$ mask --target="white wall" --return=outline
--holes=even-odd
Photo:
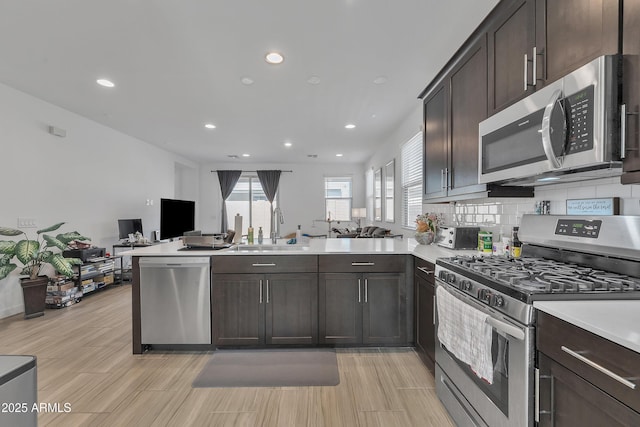
[[[295,231],[300,224],[303,233],[314,234],[326,234],[328,229],[328,223],[313,220],[322,220],[324,216],[324,176],[353,176],[353,207],[364,206],[364,170],[362,164],[345,163],[327,164],[308,163],[302,164],[254,164],[234,162],[234,163],[204,165],[200,169],[200,203],[198,208],[201,220],[200,224],[203,232],[220,232],[222,200],[217,174],[211,170],[225,170],[229,169],[251,171],[263,169],[276,170],[292,170],[292,173],[282,172],[280,180],[279,189],[280,193],[279,200],[284,218],[284,223],[281,227],[281,236]]]
[[[151,230],[159,228],[159,201],[160,197],[173,198],[175,191],[174,175],[176,162],[197,169],[194,163],[137,139],[126,135],[6,86],[0,84],[0,152],[2,156],[0,175],[2,190],[0,209],[0,225],[17,228],[17,217],[35,218],[38,227],[45,227],[61,221],[67,222],[62,231],[78,231],[91,238],[94,245],[107,248],[111,253],[111,247],[118,239],[117,218],[142,218],[145,235],[150,238]],[[22,295],[16,274],[0,282],[0,318],[23,311]],[[47,133],[49,124],[65,129],[68,136],[61,138]],[[27,230],[30,237],[35,237],[35,228]],[[146,199],[153,200],[153,205],[147,206]]]
[[[402,228],[402,218],[401,165],[401,147],[421,130],[422,126],[422,104],[416,100],[416,106],[400,125],[372,155],[366,163],[365,170],[376,170],[383,167],[383,181],[384,179],[384,167],[390,160],[395,159],[395,187],[394,198],[395,210],[394,215],[395,221],[391,223],[384,221],[384,210],[383,213],[383,221],[368,221],[362,223],[364,224],[377,225],[391,230],[393,234],[398,234],[413,235],[413,231]]]

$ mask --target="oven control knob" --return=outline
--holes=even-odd
[[[488,299],[488,304],[491,306],[496,307],[500,307],[504,306],[504,300],[502,296],[493,294],[489,294]]]
[[[472,289],[472,285],[470,281],[468,280],[462,280],[459,284],[459,289],[465,291],[471,291]]]
[[[456,282],[456,278],[455,274],[452,273],[448,273],[446,279],[447,283],[455,284]]]
[[[441,270],[438,276],[441,280],[446,281],[447,275],[449,273],[445,272],[447,271]]]
[[[480,289],[477,294],[478,295],[478,299],[484,302],[486,302],[490,294],[488,290],[486,289]]]

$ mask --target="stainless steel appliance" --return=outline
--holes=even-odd
[[[452,249],[473,249],[477,247],[478,243],[478,232],[480,231],[480,227],[452,226],[438,226],[436,241],[438,245],[444,247]]]
[[[35,356],[19,355],[0,355],[0,403],[1,407],[0,418],[0,425],[15,427],[37,427],[38,411],[32,409],[38,404],[37,395],[37,365]],[[67,409],[61,404],[60,411]]]
[[[538,414],[536,410],[535,330],[536,316],[532,303],[537,300],[612,299],[640,299],[640,242],[633,241],[640,229],[640,217],[576,217],[541,215],[525,215],[520,226],[520,239],[524,242],[523,257],[516,259],[500,256],[460,256],[438,259],[436,265],[436,285],[462,302],[487,315],[486,323],[491,326],[493,380],[491,384],[479,377],[436,337],[436,392],[457,425],[498,426],[533,426]],[[439,317],[436,322],[437,336],[440,331]],[[441,309],[441,303],[438,299],[436,308]]]
[[[139,262],[140,274],[141,344],[211,344],[211,328],[210,281],[211,273],[209,257],[142,257]]]
[[[479,183],[499,182],[514,185],[525,185],[603,177],[621,174],[620,153],[625,153],[620,145],[618,93],[618,56],[602,56],[587,64],[563,78],[548,85],[513,105],[495,114],[479,124]]]

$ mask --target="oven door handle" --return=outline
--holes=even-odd
[[[501,321],[492,317],[488,317],[485,322],[494,328],[499,331],[507,334],[521,341],[525,340],[525,333],[520,329],[514,326],[507,323]]]

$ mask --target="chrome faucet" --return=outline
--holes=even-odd
[[[275,231],[274,235],[276,239],[277,238],[281,237],[280,234],[281,230],[280,228],[281,224],[284,224],[284,218],[281,207],[277,207],[274,209],[275,221]]]

